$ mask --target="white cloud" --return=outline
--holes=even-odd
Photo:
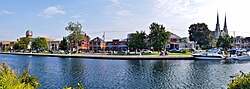
[[[112,4],[113,5],[119,7],[121,7],[121,3],[122,5],[121,0],[110,0]]]
[[[7,15],[14,14],[12,12],[5,10],[0,10],[0,15]]]
[[[192,6],[194,5],[193,1],[189,0],[155,0],[153,6],[152,11],[155,15],[160,16],[170,17],[173,16],[183,14],[181,15],[187,14],[191,14],[195,12],[196,10],[197,9]]]
[[[249,36],[250,32],[250,28],[248,24],[249,20],[250,13],[247,12],[250,6],[248,5],[250,1],[244,0],[150,0],[149,3],[139,3],[135,5],[127,3],[125,3],[130,1],[120,0],[110,0],[113,2],[106,9],[106,15],[110,16],[115,19],[110,20],[114,28],[101,27],[98,29],[109,30],[117,30],[121,31],[134,30],[134,31],[139,30],[146,30],[146,32],[149,32],[148,26],[153,22],[157,22],[164,25],[168,29],[166,30],[172,31],[176,34],[182,37],[188,37],[188,27],[194,23],[203,22],[207,24],[209,29],[213,31],[215,29],[217,10],[219,11],[220,19],[220,23],[221,29],[223,29],[225,12],[227,15],[227,23],[230,35],[232,35],[232,31],[236,31],[236,35]],[[115,34],[109,36],[118,37],[122,35],[120,34],[113,36],[117,34]],[[144,1],[145,0],[139,0]]]
[[[43,11],[42,16],[47,17],[45,18],[50,18],[54,16],[62,14],[66,14],[66,13],[61,7],[57,6],[51,6],[47,8]]]
[[[248,4],[250,1],[244,0],[206,0],[156,0],[158,1],[154,1],[151,12],[153,13],[153,21],[157,21],[163,24],[168,28],[173,29],[174,33],[175,33],[181,36],[188,36],[188,32],[187,31],[189,26],[194,23],[203,22],[207,24],[209,29],[213,31],[215,29],[217,10],[219,11],[220,25],[222,30],[223,29],[225,14],[226,12],[227,16],[227,24],[230,35],[232,35],[233,31],[236,31],[236,35],[249,36],[250,30],[248,23],[249,19],[250,13],[246,13],[250,7]],[[185,33],[183,32],[186,31]]]
[[[151,12],[152,15],[151,18],[146,18],[153,22],[157,22],[164,25],[168,31],[172,31],[177,34],[181,36],[187,36],[188,32],[188,26],[193,23],[189,23],[195,18],[197,18],[193,16],[198,12],[198,7],[196,2],[192,0],[154,0],[156,1],[152,1]],[[203,2],[198,2],[201,3]]]
[[[130,10],[120,10],[122,11],[118,11],[116,12],[117,16],[128,16],[132,14]]]

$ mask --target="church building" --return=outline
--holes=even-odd
[[[220,35],[221,36],[225,36],[228,35],[228,32],[226,19],[226,15],[225,14],[224,26],[223,30],[220,30],[219,17],[218,11],[217,13],[217,21],[215,31],[212,31],[212,36],[213,36],[218,39]]]

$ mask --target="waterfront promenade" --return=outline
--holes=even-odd
[[[53,54],[37,53],[14,53],[4,52],[0,52],[0,54],[4,54],[19,55],[36,56],[40,56],[55,57],[72,58],[83,58],[100,59],[107,59],[124,60],[135,60],[133,59],[140,60],[195,60],[191,55],[179,56],[165,56],[149,55],[113,55],[97,54]]]

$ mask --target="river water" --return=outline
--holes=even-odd
[[[231,81],[230,75],[240,74],[239,71],[250,72],[250,61],[235,61],[234,63],[226,64],[219,60],[110,60],[96,59],[74,58],[43,57],[35,56],[28,56],[12,55],[0,54],[0,63],[7,62],[11,68],[15,70],[20,74],[24,70],[29,69],[31,74],[37,76],[42,86],[39,88],[44,89],[56,89],[61,88],[66,85],[69,86],[76,86],[78,82],[83,84],[86,89],[178,89],[221,89],[227,88],[227,83]]]

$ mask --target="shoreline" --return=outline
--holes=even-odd
[[[190,55],[191,56],[186,55],[188,56],[155,56],[151,55],[145,56],[147,55],[142,56],[124,55],[119,56],[121,55],[96,55],[92,54],[94,55],[78,54],[50,54],[34,53],[14,53],[4,52],[0,52],[0,54],[6,54],[15,55],[19,55],[36,56],[42,56],[53,57],[70,58],[80,58],[97,59],[108,59],[113,60],[111,59],[118,60],[196,60],[195,58]]]

